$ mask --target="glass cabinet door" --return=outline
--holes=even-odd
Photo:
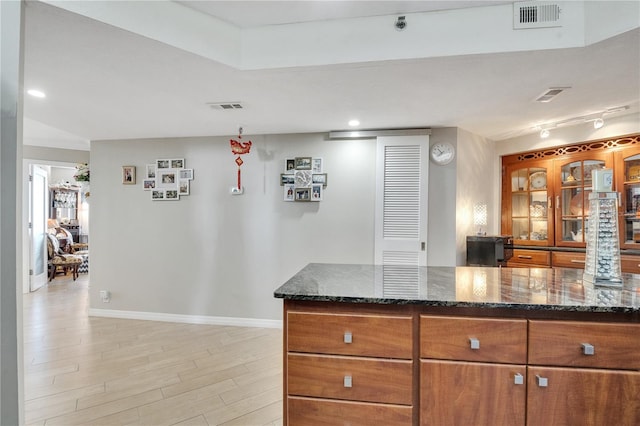
[[[510,190],[511,206],[510,218],[512,235],[520,244],[547,245],[549,241],[550,218],[549,213],[549,196],[547,182],[548,171],[547,167],[528,167],[510,170],[508,174],[511,186]]]
[[[640,249],[640,149],[627,153],[619,153],[626,155],[621,160],[617,162],[617,166],[621,166],[623,178],[622,186],[617,186],[621,192],[621,210],[622,214],[621,223],[621,247]]]
[[[585,246],[585,238],[588,227],[589,195],[592,191],[592,181],[591,174],[592,170],[605,168],[609,165],[604,159],[579,159],[563,164],[559,167],[560,181],[559,193],[556,194],[556,246]]]

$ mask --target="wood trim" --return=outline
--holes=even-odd
[[[542,159],[550,159],[558,157],[592,151],[600,151],[623,148],[637,144],[640,145],[640,134],[629,135],[597,140],[575,144],[550,148],[549,149],[532,151],[505,156],[503,158],[503,165]]]

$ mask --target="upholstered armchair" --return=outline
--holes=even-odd
[[[83,257],[77,255],[65,253],[61,250],[57,237],[51,234],[47,234],[48,261],[49,275],[49,281],[55,278],[55,276],[58,271],[62,271],[66,275],[69,270],[71,270],[74,282],[78,276],[78,269],[83,261]]]

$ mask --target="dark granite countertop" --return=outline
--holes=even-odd
[[[410,304],[430,306],[500,308],[556,311],[625,313],[636,314],[640,312],[640,275],[623,274],[623,287],[606,287],[596,286],[582,281],[583,270],[566,268],[501,268],[479,267],[424,267],[312,263],[306,266],[274,292],[274,297],[289,300],[385,304]]]

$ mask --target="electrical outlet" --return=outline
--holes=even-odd
[[[111,295],[109,291],[105,290],[101,290],[100,292],[100,296],[102,300],[103,303],[109,303],[110,301],[110,297]]]

